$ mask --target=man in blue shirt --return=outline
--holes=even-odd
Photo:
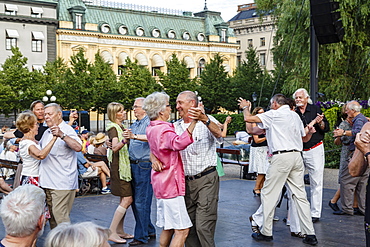
[[[135,227],[134,240],[128,244],[132,246],[148,243],[148,238],[155,238],[156,236],[155,228],[151,222],[150,216],[151,214],[151,207],[153,191],[151,184],[151,163],[149,159],[150,151],[146,136],[146,129],[150,122],[148,117],[142,107],[143,102],[145,98],[137,98],[135,101],[133,106],[134,114],[137,119],[138,120],[131,125],[131,129],[125,131],[124,135],[126,139],[130,139],[129,148],[129,154],[131,166],[132,177],[133,202],[132,207],[136,223]]]

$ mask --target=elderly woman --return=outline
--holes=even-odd
[[[169,96],[164,93],[156,92],[147,96],[143,103],[143,108],[151,121],[146,131],[147,137],[150,147],[151,152],[162,164],[161,169],[152,170],[151,179],[154,193],[157,199],[157,226],[164,228],[160,237],[160,246],[169,246],[171,241],[171,246],[183,246],[192,224],[187,212],[184,199],[185,191],[185,178],[183,165],[179,151],[184,149],[193,142],[192,134],[198,118],[200,110],[193,108],[189,110],[190,115],[193,120],[190,124],[185,132],[180,136],[176,134],[172,123],[167,122],[171,113],[171,108],[169,104]]]
[[[52,139],[42,150],[35,138],[38,132],[39,125],[36,116],[32,112],[28,111],[19,115],[16,121],[16,126],[24,135],[19,144],[19,152],[23,162],[23,168],[21,174],[21,185],[27,184],[31,184],[39,186],[38,180],[39,174],[39,168],[40,160],[45,159],[49,153],[58,137],[54,135]]]
[[[110,226],[111,234],[108,240],[118,243],[126,243],[125,237],[126,239],[135,237],[124,232],[123,227],[124,219],[127,208],[132,204],[132,190],[130,181],[132,180],[131,175],[131,171],[128,152],[127,141],[123,136],[124,128],[122,123],[126,118],[126,113],[122,104],[114,102],[108,104],[107,111],[109,120],[111,121],[108,126],[108,135],[113,147],[108,150],[108,160],[109,160],[111,169],[110,173],[111,177],[111,193],[116,196],[120,196],[120,203],[115,212]]]
[[[111,245],[108,243],[109,229],[104,228],[97,225],[92,222],[82,222],[71,225],[73,224],[67,223],[61,223],[49,233],[45,240],[45,247],[62,247],[66,246],[71,247],[108,247]]]
[[[250,149],[250,160],[249,173],[256,173],[258,174],[253,192],[255,196],[260,196],[261,190],[263,186],[265,179],[266,173],[269,166],[268,157],[268,148],[266,138],[264,133],[260,135],[252,135],[252,143]],[[252,115],[254,116],[258,114],[264,113],[264,109],[261,107],[257,107],[253,110]],[[253,127],[257,126],[254,122],[252,125]]]

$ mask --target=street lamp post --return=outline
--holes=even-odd
[[[256,104],[257,98],[258,96],[256,92],[253,92],[252,96],[253,104],[253,108],[257,107],[256,106]]]
[[[46,94],[42,99],[42,101],[46,102],[49,101],[49,97],[50,97],[50,101],[53,102],[57,101],[56,100],[56,97],[51,94],[53,94],[51,90],[47,90],[46,93]]]

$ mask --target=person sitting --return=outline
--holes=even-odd
[[[0,246],[22,246],[29,247],[34,246],[37,237],[41,236],[43,232],[45,223],[45,194],[43,190],[36,186],[28,184],[23,186],[18,187],[2,200],[0,211],[2,220],[5,228],[6,236],[0,242]]]
[[[106,247],[110,246],[108,242],[108,237],[110,233],[110,230],[99,226],[91,222],[84,222],[72,224],[66,222],[59,225],[51,231],[50,231],[45,240],[44,247],[62,247],[66,246],[71,247]]]
[[[87,160],[85,158],[82,152],[77,152],[77,165],[79,174],[84,178],[99,176],[102,186],[101,194],[107,194],[111,193],[110,189],[107,187],[107,183],[106,180],[107,176],[110,177],[110,171],[108,167],[106,165],[104,161],[99,161],[94,163]]]
[[[18,147],[14,145],[13,141],[15,141],[15,139],[10,139],[12,140],[5,140],[3,144],[4,145],[4,149],[3,150],[0,154],[0,159],[11,161],[15,161],[17,162],[19,160],[17,151]],[[1,168],[2,177],[3,175],[7,181],[11,176],[15,174],[13,170],[11,169],[5,168]]]
[[[98,133],[95,137],[93,141],[94,149],[94,153],[92,154],[98,155],[102,155],[106,156],[107,154],[107,147],[105,145],[105,141],[107,140],[107,136],[103,133]]]

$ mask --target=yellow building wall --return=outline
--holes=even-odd
[[[108,51],[112,55],[113,59],[112,69],[118,74],[118,68],[119,54],[123,52],[127,53],[131,60],[135,60],[135,56],[139,53],[143,53],[146,57],[148,61],[148,69],[151,69],[153,63],[152,59],[155,54],[159,55],[163,58],[165,67],[161,67],[161,71],[166,72],[167,70],[165,62],[175,53],[181,61],[187,56],[194,60],[195,67],[190,69],[190,77],[193,78],[197,76],[198,61],[202,58],[207,62],[217,53],[223,56],[225,68],[230,68],[229,73],[231,74],[236,67],[236,52],[239,45],[232,43],[226,43],[204,42],[164,39],[159,39],[144,37],[106,34],[95,32],[59,29],[57,32],[57,56],[62,58],[66,61],[69,61],[70,57],[82,47],[85,51],[86,58],[92,63],[94,59],[94,55],[98,52]],[[65,28],[73,26],[71,22],[61,22],[60,26]],[[86,23],[85,28],[93,29],[95,24],[90,24]],[[209,37],[210,38],[215,39],[217,37]]]

